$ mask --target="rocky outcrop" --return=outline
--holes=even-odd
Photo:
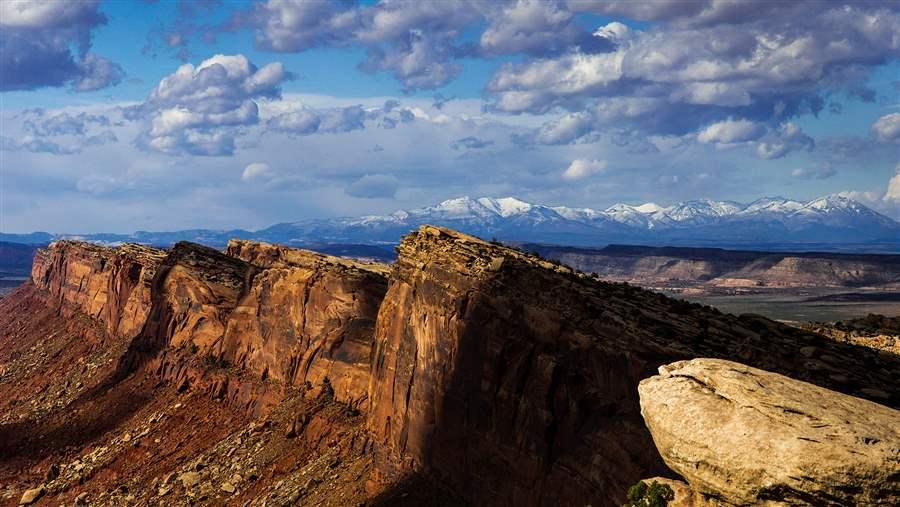
[[[334,408],[358,418],[377,442],[361,437],[358,445],[402,459],[407,467],[434,473],[449,490],[476,504],[559,505],[618,505],[627,488],[641,477],[669,474],[642,419],[636,385],[664,363],[696,357],[730,358],[894,407],[900,404],[900,359],[891,354],[840,343],[758,317],[736,317],[622,284],[605,283],[550,261],[449,230],[425,226],[403,239],[395,266],[368,264],[260,243],[235,241],[223,252],[184,242],[165,252],[128,246],[116,250],[77,243],[54,244],[35,264],[33,293],[15,295],[40,306],[44,300],[73,312],[84,312],[121,339],[120,369],[95,391],[68,390],[54,400],[68,400],[76,394],[87,402],[110,387],[150,373],[150,386],[167,379],[179,396],[208,394],[230,410],[237,405],[251,410],[240,413],[263,417],[296,393],[314,404],[338,401]],[[283,434],[290,440],[316,422],[296,413]],[[43,339],[32,336],[31,354],[17,364],[29,364],[56,351],[32,346]],[[60,321],[51,327],[21,326],[16,319],[3,320],[19,330],[66,329]]]
[[[738,318],[629,286],[599,282],[548,261],[446,229],[425,226],[403,239],[385,300],[378,317],[370,389],[369,426],[377,438],[416,465],[428,467],[469,500],[484,504],[550,505],[584,503],[612,506],[623,500],[626,487],[642,477],[666,473],[641,418],[636,385],[665,362],[701,356],[737,358],[752,364],[896,406],[900,398],[894,379],[900,367],[897,357],[878,355],[875,351],[844,345],[757,317]]]
[[[337,399],[363,409],[366,405],[374,324],[387,284],[388,267],[255,242],[232,241],[226,253],[189,243],[178,243],[169,252],[130,244],[111,249],[83,242],[61,241],[38,253],[33,268],[33,284],[63,309],[82,311],[103,325],[110,335],[133,339],[122,365],[123,375],[149,360],[165,378],[189,383],[204,370],[230,368],[251,374],[257,381],[271,381],[288,386],[309,383],[319,388],[327,377]],[[221,376],[209,390],[228,391],[227,379]],[[240,389],[232,382],[230,389]]]
[[[159,367],[164,376],[177,377],[182,374],[185,354],[193,354],[210,366],[238,369],[252,373],[258,380],[278,382],[283,385],[322,385],[327,377],[337,399],[364,408],[367,397],[369,365],[375,319],[386,288],[383,266],[346,262],[309,252],[250,242],[232,242],[227,254],[189,243],[178,243],[162,263],[155,285],[153,311],[141,338],[143,350],[180,351],[178,359],[164,359]],[[220,385],[216,389],[227,390],[228,386]]]
[[[308,251],[246,241],[231,241],[228,252],[261,268],[248,288],[247,293],[231,316],[222,346],[217,352],[233,364],[248,368],[261,376],[294,385],[306,382],[318,387],[328,377],[337,398],[363,409],[367,398],[370,360],[376,316],[387,288],[387,265],[365,263],[323,255]]]
[[[730,361],[711,359],[694,359],[661,367],[658,375],[642,381],[639,386],[642,414],[667,465],[686,479],[694,490],[732,505],[760,504],[775,501],[790,505],[900,505],[900,412],[881,405]]]
[[[81,242],[59,241],[37,252],[32,269],[32,281],[37,287],[46,291],[57,304],[66,303],[103,323],[110,335],[132,337],[140,331],[150,310],[151,292],[151,283],[158,267],[165,255],[164,251],[139,245],[125,244],[118,248],[109,248]]]

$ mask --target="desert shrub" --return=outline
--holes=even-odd
[[[668,485],[661,484],[654,480],[649,486],[646,482],[640,481],[629,489],[627,495],[627,503],[622,507],[663,507],[667,506],[669,501],[674,499],[674,493]]]

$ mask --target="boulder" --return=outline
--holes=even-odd
[[[790,505],[900,505],[900,412],[876,403],[836,392],[777,374],[724,360],[712,359],[696,359],[676,362],[659,368],[659,375],[643,380],[639,386],[642,415],[666,464],[685,479],[695,491],[730,504],[742,505],[778,502]]]
[[[45,489],[43,486],[39,486],[39,487],[27,490],[23,494],[19,502],[19,506],[31,505],[37,502],[45,493]]]

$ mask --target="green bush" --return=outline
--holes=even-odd
[[[629,489],[627,495],[627,503],[622,507],[664,507],[668,505],[668,502],[674,498],[674,493],[668,485],[660,484],[655,480],[649,485],[642,480]]]

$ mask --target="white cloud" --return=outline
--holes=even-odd
[[[244,182],[264,181],[270,179],[274,176],[274,172],[267,163],[249,163],[244,169],[241,178]]]
[[[566,180],[579,180],[595,174],[603,172],[607,167],[607,161],[603,160],[589,159],[576,159],[566,168],[562,174],[562,178]]]
[[[124,76],[124,71],[118,64],[89,52],[91,48],[92,32],[108,20],[98,9],[99,0],[59,1],[25,0],[3,0],[0,5],[0,91],[21,90],[32,90],[44,87],[59,87],[67,85],[74,91],[83,92],[92,91],[118,84]]]
[[[892,113],[883,116],[874,122],[871,128],[877,139],[883,142],[900,142],[900,113]]]
[[[172,74],[162,79],[138,110],[145,118],[145,127],[141,139],[144,146],[173,155],[188,153],[195,155],[217,156],[233,154],[235,147],[236,128],[258,124],[259,116],[257,100],[280,98],[280,85],[290,77],[280,62],[271,63],[259,69],[243,55],[218,55],[206,59],[196,67],[190,64],[182,65]]]
[[[745,120],[737,120],[729,119],[724,121],[712,124],[707,127],[700,132],[697,137],[698,141],[705,143],[736,143],[756,140],[766,132],[763,126],[751,121]]]
[[[895,175],[889,180],[887,188],[882,200],[892,205],[900,206],[900,164],[898,164],[895,171]],[[895,208],[895,216],[900,216],[900,209]]]

